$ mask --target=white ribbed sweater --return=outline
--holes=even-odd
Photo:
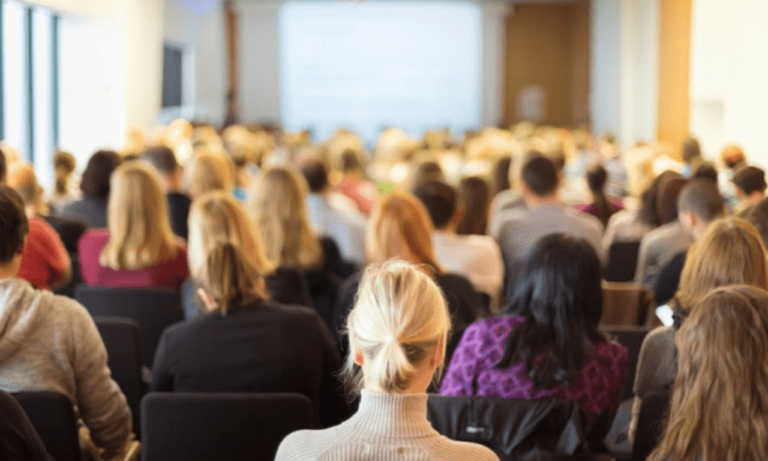
[[[489,449],[480,445],[449,440],[434,430],[426,418],[427,410],[427,394],[383,394],[363,391],[359,409],[353,417],[338,426],[323,430],[307,430],[295,432],[284,439],[278,450],[276,461],[396,461],[466,460],[479,461],[498,461],[498,457]]]

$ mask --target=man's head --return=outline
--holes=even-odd
[[[182,189],[182,169],[173,150],[166,146],[154,146],[145,150],[139,157],[154,167],[158,172],[160,176],[161,182],[166,191]]]
[[[328,169],[322,161],[315,159],[307,159],[301,163],[300,170],[306,179],[307,183],[309,187],[310,193],[315,194],[322,193],[328,186]]]
[[[8,180],[8,186],[15,190],[19,195],[27,208],[36,208],[40,203],[43,191],[37,180],[33,167],[29,164],[23,164],[14,169]]]
[[[29,223],[24,208],[24,204],[21,198],[14,190],[9,187],[4,185],[0,185],[0,270],[6,274],[15,275],[18,270],[21,260],[21,255],[23,251],[26,237],[29,231]]]
[[[521,173],[524,194],[529,198],[535,198],[539,199],[552,198],[556,196],[559,183],[559,177],[557,168],[554,162],[550,159],[542,155],[532,155],[527,159],[522,168]]]
[[[447,183],[440,181],[432,181],[417,187],[413,192],[416,197],[423,203],[429,214],[436,229],[442,229],[451,224],[457,210],[457,193],[455,189]]]
[[[698,160],[701,156],[701,151],[699,143],[695,138],[691,137],[687,137],[682,141],[681,148],[683,161],[688,164],[691,164]]]
[[[697,179],[691,181],[683,187],[678,200],[678,215],[681,223],[688,232],[697,240],[701,238],[710,224],[725,214],[725,207],[723,198],[720,193],[716,183],[706,179]]]
[[[741,199],[745,199],[754,198],[758,199],[765,194],[767,186],[765,178],[765,173],[762,169],[752,166],[748,166],[738,170],[732,180],[736,187],[737,193]]]

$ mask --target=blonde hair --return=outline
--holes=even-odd
[[[263,277],[272,273],[274,268],[265,255],[263,243],[251,220],[241,205],[228,193],[221,191],[211,191],[193,201],[189,217],[189,237],[188,260],[191,274],[196,277],[213,248],[221,243],[228,242],[239,246],[244,254]]]
[[[350,349],[345,368],[348,390],[355,395],[363,386],[363,381],[372,386],[371,390],[390,393],[402,392],[408,387],[419,365],[437,348],[440,366],[444,363],[446,342],[451,326],[451,321],[446,302],[441,290],[432,279],[417,267],[404,261],[392,260],[379,265],[375,264],[368,267],[361,280],[354,307],[347,318],[346,332],[349,336]],[[364,379],[353,357],[358,351],[363,354],[367,373]]]
[[[224,152],[206,148],[202,148],[190,161],[185,175],[186,185],[191,196],[197,197],[213,190],[222,190],[228,192],[232,191],[235,187],[234,166],[228,155]]]
[[[157,172],[150,166],[140,161],[131,161],[120,166],[113,173],[110,182],[111,191],[108,204],[108,225],[110,237],[100,256],[100,265],[116,270],[121,269],[136,270],[153,266],[172,259],[177,255],[180,245],[171,228],[166,196],[160,185]]]
[[[243,252],[239,245],[229,242],[220,241],[215,244],[208,253],[205,261],[199,273],[198,282],[205,293],[213,299],[214,305],[210,307],[206,305],[206,310],[226,314],[231,307],[252,304],[259,300],[268,299],[263,278],[248,256]]]
[[[322,265],[324,257],[319,238],[309,224],[305,202],[308,191],[308,187],[303,176],[290,166],[273,166],[262,172],[248,190],[247,208],[254,218],[256,226],[264,242],[268,258],[276,265],[291,265],[306,269],[318,268]]]
[[[714,222],[710,226],[701,241],[694,244],[688,254],[681,276],[679,289],[675,297],[675,303],[680,310],[687,311],[715,288],[736,284],[752,285],[765,289],[768,283],[766,272],[766,249],[761,237],[752,224],[740,218],[729,217]]]
[[[415,264],[424,264],[429,265],[431,269],[438,272],[442,270],[435,256],[432,239],[433,225],[425,207],[418,199],[409,193],[400,191],[395,191],[381,198],[377,201],[370,218],[366,235],[365,243],[366,255],[369,262],[382,262],[392,258],[399,258]]]
[[[661,441],[649,459],[684,461],[760,461],[768,459],[768,293],[753,286],[731,286],[713,291],[697,304],[692,314],[676,335],[678,351],[678,373],[674,384],[669,421]]]

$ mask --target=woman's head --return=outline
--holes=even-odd
[[[265,255],[263,243],[252,221],[247,215],[243,207],[229,194],[223,191],[213,191],[205,194],[194,201],[190,211],[189,220],[189,237],[188,260],[191,274],[196,277],[213,248],[222,243],[231,243],[239,247],[245,256],[262,276],[269,274],[273,271],[273,267]]]
[[[346,330],[349,337],[350,351],[346,364],[346,372],[350,389],[354,394],[364,386],[367,390],[390,393],[402,392],[410,388],[420,370],[429,372],[443,365],[447,337],[451,327],[450,315],[442,292],[433,280],[417,267],[403,261],[393,260],[382,264],[369,266],[362,277],[354,306],[347,319]],[[357,367],[362,367],[362,375]]]
[[[683,315],[712,290],[728,285],[741,284],[766,288],[766,250],[761,238],[755,228],[744,219],[730,217],[713,222],[700,242],[695,243],[688,253],[682,273],[678,292],[675,299],[678,306],[683,311]]]
[[[108,224],[110,238],[101,255],[100,261],[102,265],[110,268],[134,270],[155,265],[176,256],[178,248],[177,242],[170,225],[167,200],[160,184],[156,171],[149,165],[139,161],[132,161],[123,164],[115,170],[111,180],[111,192],[108,205]]]
[[[651,459],[688,461],[703,460],[754,461],[768,459],[768,357],[768,293],[757,287],[743,285],[721,288],[713,291],[696,304],[692,314],[676,335],[678,354],[678,372],[674,387],[669,421],[664,437]]]
[[[186,183],[188,191],[193,198],[214,190],[222,190],[229,193],[235,186],[234,167],[231,160],[225,152],[221,151],[203,149],[196,155],[192,158],[188,167],[185,171]]]
[[[309,224],[306,206],[308,187],[303,176],[290,166],[273,166],[263,171],[248,189],[247,209],[254,218],[257,228],[261,235],[268,258],[276,265],[290,265],[305,268],[316,268],[322,265],[323,253],[319,240]]]
[[[587,341],[604,341],[604,337],[596,330],[602,315],[603,303],[600,262],[596,252],[586,240],[562,234],[551,234],[540,239],[528,255],[522,271],[517,274],[506,310],[508,314],[525,317],[525,322],[510,335],[505,348],[505,354],[497,366],[502,369],[523,360],[529,374],[538,388],[549,388],[571,384],[578,374],[587,351]],[[546,350],[550,352],[543,360],[538,360],[540,352]]]
[[[490,202],[490,193],[488,184],[482,177],[476,176],[462,178],[459,188],[459,196],[463,212],[463,216],[457,227],[457,233],[469,235],[473,234],[484,235],[487,227]]]
[[[68,182],[70,177],[74,172],[76,164],[75,158],[70,152],[59,151],[54,156],[53,160],[56,180],[54,190],[57,195],[62,195],[67,193]]]
[[[662,225],[673,221],[678,218],[678,198],[682,189],[685,185],[687,181],[679,174],[670,171],[666,171],[659,176],[659,180],[656,198],[656,212]]]
[[[84,196],[94,198],[105,199],[109,197],[111,184],[110,178],[113,172],[121,163],[121,158],[119,154],[113,151],[104,151],[97,151],[89,160],[81,179],[81,190]]]
[[[370,218],[367,231],[365,244],[367,259],[371,262],[380,263],[393,258],[401,259],[416,264],[427,264],[436,270],[440,270],[434,252],[432,239],[433,227],[429,214],[423,204],[415,197],[409,193],[400,191],[395,191],[381,198],[377,201]]]
[[[212,246],[196,278],[202,292],[205,309],[210,312],[218,312],[225,315],[230,308],[251,304],[259,300],[268,299],[262,274],[252,261],[242,250],[240,246],[231,242],[218,241]]]

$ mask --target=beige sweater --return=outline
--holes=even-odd
[[[16,278],[0,278],[0,389],[10,392],[27,391],[52,391],[66,395],[78,409],[79,415],[90,430],[92,439],[100,448],[121,448],[131,433],[131,414],[123,394],[111,377],[104,345],[93,321],[87,311],[74,300],[45,291],[35,290],[26,281]]]
[[[276,461],[352,461],[395,461],[462,460],[485,461],[498,461],[498,457],[489,449],[480,445],[449,440],[435,431],[426,418],[428,394],[382,394],[363,391],[359,410],[353,417],[340,425],[324,430],[307,430],[295,432],[284,439],[278,450]]]

